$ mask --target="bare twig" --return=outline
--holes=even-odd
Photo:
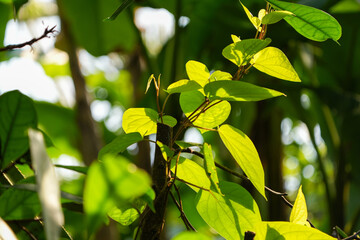
[[[175,198],[175,197],[171,191],[170,190],[170,195],[173,200],[173,201],[177,207],[180,212],[180,216],[185,225],[188,231],[189,230],[196,231],[196,229],[192,226],[190,222],[187,218],[182,208],[181,204],[179,204],[179,203]]]
[[[56,25],[51,28],[47,27],[46,27],[43,33],[40,37],[34,38],[26,42],[18,44],[14,44],[8,45],[4,47],[0,48],[0,52],[3,51],[10,51],[18,48],[22,48],[28,45],[28,46],[32,47],[33,44],[39,41],[44,38],[49,38],[50,36],[50,34],[54,34],[58,32],[55,29]]]
[[[359,234],[360,236],[360,230],[358,231],[352,235],[343,239],[343,240],[347,240],[360,239],[358,236]]]

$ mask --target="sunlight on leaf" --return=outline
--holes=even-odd
[[[266,200],[265,191],[265,186],[264,171],[257,151],[254,145],[250,139],[243,132],[236,128],[226,124],[225,124],[220,127],[218,131],[221,138],[226,147],[244,172],[248,177],[255,187],[264,197]]]
[[[258,101],[266,99],[284,95],[283,93],[270,89],[261,87],[248,83],[240,81],[216,81],[205,85],[204,90],[207,95],[208,95],[210,100],[215,100],[240,101]]]
[[[136,132],[140,133],[141,136],[144,136],[156,133],[157,129],[157,123],[158,113],[154,110],[150,108],[130,108],[124,112],[122,122],[122,126],[125,132],[127,133]]]
[[[231,34],[231,37],[234,43],[241,41],[240,37],[233,34]]]
[[[213,81],[228,80],[232,80],[232,75],[230,73],[217,70],[218,71],[215,71],[211,74],[210,78],[210,82]]]
[[[310,240],[334,240],[336,239],[314,228],[311,228],[297,224],[288,222],[264,222],[260,224],[256,235],[255,240],[264,240],[262,239],[271,240],[301,240],[305,239]]]
[[[55,169],[47,154],[43,136],[41,132],[33,129],[29,129],[28,133],[29,135],[31,156],[33,168],[35,172],[36,180],[38,187],[38,193],[42,208],[42,212],[43,220],[45,226],[45,230],[47,239],[58,239],[60,234],[61,227],[64,223],[64,217],[60,201],[60,185],[55,173]]]
[[[212,190],[220,194],[221,194],[221,191],[219,187],[219,181],[216,169],[212,150],[211,145],[204,143],[203,147],[204,157],[204,167],[207,174],[211,182],[211,190]]]
[[[287,11],[274,11],[265,15],[262,19],[262,24],[274,24],[285,18],[286,16],[295,15],[291,12]]]
[[[188,76],[190,80],[196,81],[199,85],[204,86],[209,81],[210,73],[207,67],[202,63],[197,61],[191,60],[186,63],[186,71]]]
[[[139,215],[138,211],[134,208],[130,208],[123,211],[115,207],[113,209],[108,212],[108,216],[119,223],[124,226],[128,226],[138,219],[140,215]]]
[[[179,162],[177,168],[177,178],[181,179],[187,182],[194,184],[196,186],[189,185],[188,186],[198,193],[199,189],[199,188],[195,187],[195,186],[201,187],[205,189],[210,189],[211,184],[209,179],[206,173],[205,169],[198,164],[191,160],[180,157]],[[171,171],[175,174],[175,170],[176,162],[177,161],[171,161]]]
[[[137,132],[132,132],[134,133],[122,134],[118,136],[111,142],[104,146],[100,151],[97,158],[101,159],[107,154],[111,154],[116,155],[125,151],[129,146],[142,140],[142,136]]]
[[[245,4],[244,6],[240,0],[240,2],[248,18],[255,28],[256,29],[260,32],[261,31],[260,24],[261,26],[261,22],[259,18],[255,16],[253,16],[251,12],[245,7]]]
[[[284,53],[280,49],[273,47],[268,47],[255,54],[255,55],[251,62],[256,69],[269,75],[280,79],[297,82],[301,82],[300,78]]]
[[[267,46],[271,41],[271,39],[267,38],[265,40],[255,39],[247,39],[234,43],[231,44],[224,48],[222,53],[225,58],[226,58],[235,64],[239,67],[247,64],[254,55],[261,50]]]
[[[208,225],[215,229],[221,236],[228,240],[243,239],[244,233],[247,231],[255,231],[258,224],[261,223],[261,217],[257,206],[254,200],[248,192],[238,184],[227,182],[220,182],[220,188],[223,195],[214,192],[201,190],[197,193],[195,201],[196,203],[196,208],[200,215]]]
[[[208,109],[204,112],[199,115],[199,117],[192,123],[196,126],[207,128],[212,128],[218,126],[226,120],[230,114],[231,110],[231,105],[226,101],[222,101],[222,102],[215,104],[215,102],[210,103],[209,105],[214,105]],[[187,92],[181,93],[180,98],[180,105],[182,110],[187,117],[199,107],[205,100],[205,96],[198,91],[193,91],[191,92]],[[202,110],[198,109],[195,114],[191,115],[194,116]],[[217,82],[219,81],[214,81]]]
[[[341,36],[341,27],[337,20],[327,13],[318,9],[311,7],[299,4],[293,3],[274,0],[267,0],[276,10],[282,10],[292,12],[295,16],[288,16],[284,19],[300,34],[309,39],[316,41],[324,41],[328,39],[332,39],[336,42]]]
[[[191,232],[185,231],[187,232],[183,232],[175,236],[172,240],[211,240],[213,239],[209,236],[202,234],[204,233],[196,232]]]
[[[173,83],[167,88],[166,92],[170,93],[168,94],[179,93],[189,91],[193,91],[199,89],[201,89],[202,86],[196,81],[184,79],[182,80],[180,80]]]
[[[170,158],[173,156],[174,152],[166,145],[159,141],[156,142],[157,145],[160,149],[164,159],[167,160],[168,160],[168,156]]]
[[[310,226],[309,222],[307,221],[308,215],[307,211],[307,207],[304,195],[302,191],[302,186],[300,186],[294,205],[291,211],[290,220],[290,222],[296,223],[301,225]]]

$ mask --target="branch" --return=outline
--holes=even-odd
[[[360,234],[360,230],[358,231],[352,235],[343,239],[343,240],[347,240],[360,239],[358,236]]]
[[[179,211],[180,212],[180,216],[185,225],[188,231],[189,230],[196,231],[196,229],[195,229],[187,218],[182,208],[181,203],[181,202],[179,203],[175,198],[172,192],[171,191],[169,192],[172,199]]]
[[[58,32],[55,29],[56,25],[51,28],[47,27],[46,27],[43,33],[40,37],[31,39],[32,40],[22,43],[18,44],[14,44],[8,45],[4,47],[0,48],[0,52],[3,51],[10,51],[18,48],[22,48],[28,45],[28,46],[32,47],[33,44],[39,41],[44,38],[50,38],[50,34],[54,34]]]

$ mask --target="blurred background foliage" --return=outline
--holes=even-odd
[[[254,37],[255,31],[237,0],[157,0],[137,1],[119,15],[115,21],[103,22],[121,3],[116,0],[46,0],[12,1],[0,0],[0,46],[26,41],[41,34],[45,27],[55,25],[58,32],[56,38],[45,39],[29,48],[8,52],[2,52],[0,56],[0,94],[17,88],[34,99],[40,127],[52,140],[53,146],[49,148],[50,155],[55,163],[66,165],[88,165],[96,159],[98,150],[121,132],[121,115],[128,107],[156,107],[154,88],[145,95],[146,81],[151,74],[161,75],[162,88],[166,88],[170,83],[186,77],[184,65],[189,60],[202,61],[210,70],[236,71],[233,65],[221,55],[222,49],[231,42],[231,34],[239,35],[243,39]],[[244,80],[284,92],[287,96],[255,103],[232,103],[232,114],[228,121],[249,135],[258,150],[265,169],[266,185],[275,190],[287,192],[292,201],[301,183],[308,203],[309,218],[316,227],[330,234],[332,227],[337,226],[350,233],[360,228],[360,126],[360,25],[360,3],[356,0],[301,0],[297,3],[314,6],[332,14],[340,23],[344,32],[338,44],[330,40],[323,43],[316,43],[302,37],[284,22],[269,26],[268,33],[273,45],[285,52],[301,78],[302,83],[291,83],[277,80],[252,70]],[[201,136],[197,130],[190,129],[182,136],[188,141],[201,143],[205,137],[211,144],[216,154],[216,160],[233,169],[241,170],[226,160],[231,157],[217,137],[210,132]],[[267,202],[257,197],[264,220],[287,220],[290,209],[276,196],[269,195]],[[196,229],[206,232],[211,231],[196,212],[193,201],[195,193],[183,184],[180,189],[186,214]],[[124,155],[148,171],[154,146],[144,142],[130,147]],[[58,173],[62,180],[62,190],[82,196],[84,177],[60,169]],[[81,238],[83,214],[79,211],[65,210],[66,227],[76,240]],[[169,238],[184,229],[175,206],[169,202],[165,235]],[[165,112],[180,120],[182,115],[177,98],[172,96]],[[261,0],[243,0],[244,4],[254,13],[265,7],[266,2]],[[116,223],[121,239],[131,238],[132,232],[126,227]],[[220,170],[219,175],[226,179],[233,178]]]

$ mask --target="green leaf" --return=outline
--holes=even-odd
[[[156,142],[162,153],[164,159],[167,160],[171,160],[167,158],[171,158],[173,156],[174,152],[166,145],[159,141]]]
[[[230,73],[217,70],[218,71],[213,72],[210,77],[210,81],[228,80],[232,80],[232,75]]]
[[[8,92],[0,96],[0,143],[1,141],[0,158],[2,161],[0,166],[2,170],[29,150],[29,141],[27,132],[28,128],[36,128],[37,124],[37,117],[33,102],[30,98],[22,94],[18,90],[14,91]]]
[[[168,94],[179,93],[188,91],[192,91],[203,88],[202,87],[197,81],[190,80],[185,79],[181,80],[180,80],[173,83],[167,88],[166,92],[170,93]]]
[[[105,155],[102,162],[95,162],[90,166],[85,184],[84,195],[84,209],[88,219],[88,228],[91,232],[96,230],[96,229],[104,219],[106,215],[115,205],[131,203],[134,199],[143,195],[152,190],[151,185],[151,180],[147,173],[137,167],[126,159],[120,156],[115,157],[111,155]]]
[[[273,47],[268,47],[255,54],[251,62],[256,69],[269,75],[280,79],[297,82],[301,82],[300,78],[294,69],[286,56],[280,49]]]
[[[310,226],[309,222],[307,221],[308,215],[307,211],[307,207],[304,195],[302,191],[302,186],[300,186],[294,205],[291,211],[290,218],[290,222],[291,222],[306,226]]]
[[[121,12],[127,8],[130,4],[134,2],[134,0],[124,0],[121,4],[114,12],[111,16],[106,18],[106,19],[103,20],[105,21],[112,21],[116,19]]]
[[[213,154],[212,149],[210,144],[204,143],[204,149],[203,147],[204,155],[204,167],[209,179],[210,179],[211,183],[211,190],[221,194],[221,191],[219,187],[219,181],[218,176],[216,170],[215,163],[213,158]]]
[[[207,67],[203,63],[192,60],[191,60],[186,63],[186,71],[188,76],[190,80],[194,80],[196,82],[200,85],[203,86],[207,83],[209,82],[210,73]]]
[[[208,225],[215,229],[221,236],[229,240],[236,239],[243,239],[245,231],[252,231],[256,232],[257,225],[261,223],[261,217],[257,206],[254,200],[248,192],[238,184],[227,182],[220,182],[221,191],[223,195],[214,192],[201,190],[197,193],[195,201],[196,203],[196,208],[200,215]]]
[[[2,0],[2,2],[0,2],[0,47],[1,47],[5,46],[3,44],[5,35],[5,31],[6,27],[8,21],[11,16],[12,10],[11,4],[10,4],[6,1],[11,1],[9,0]],[[1,61],[1,57],[0,55],[0,59]]]
[[[181,141],[175,141],[175,142],[181,149],[185,149],[191,147],[195,147],[193,146],[199,147],[199,148],[203,146],[202,144],[196,143],[187,142]]]
[[[134,133],[122,134],[116,137],[113,141],[106,145],[101,149],[99,153],[98,158],[101,159],[107,154],[111,154],[116,155],[125,151],[129,146],[142,140],[142,136],[137,132],[132,132]]]
[[[169,115],[165,115],[163,116],[162,117],[163,123],[171,127],[173,127],[177,124],[177,120],[173,117]]]
[[[246,65],[255,54],[266,47],[266,46],[272,41],[268,38],[264,40],[256,39],[247,39],[234,43],[231,44],[224,48],[222,53],[225,58],[226,58],[235,64],[239,67],[243,65]]]
[[[191,160],[180,157],[179,162],[177,166],[177,178],[181,179],[194,185],[196,186],[193,186],[189,184],[188,186],[192,188],[194,191],[198,192],[200,188],[194,187],[197,186],[206,189],[210,189],[211,184],[209,179],[206,173],[205,169],[198,164]],[[175,173],[176,165],[176,161],[172,160],[174,161],[171,161],[171,170],[174,174]]]
[[[15,188],[11,188],[2,193],[0,197],[0,217],[6,220],[13,220],[32,219],[40,214],[41,210],[41,205],[37,193],[32,191],[20,190]]]
[[[276,240],[300,240],[304,239],[311,240],[334,240],[336,239],[314,228],[311,228],[297,224],[288,222],[264,222],[258,226],[262,228],[257,230],[256,235],[257,239]]]
[[[140,133],[141,136],[144,136],[156,133],[157,129],[157,122],[158,114],[155,110],[148,108],[130,108],[124,112],[122,122],[122,126],[125,132],[127,133],[136,132]]]
[[[266,198],[265,193],[264,172],[259,156],[255,147],[251,140],[244,133],[238,129],[229,125],[225,124],[218,129],[221,139],[231,154],[258,191]]]
[[[210,100],[216,100],[239,101],[258,101],[279,96],[284,95],[283,93],[270,89],[261,87],[248,83],[240,81],[216,81],[205,85],[204,90],[207,95],[208,95]]]
[[[134,208],[130,208],[123,211],[115,207],[116,208],[114,208],[108,212],[108,216],[111,218],[124,226],[128,226],[138,219],[140,215],[139,215],[138,211]]]
[[[261,20],[257,17],[252,15],[252,13],[243,5],[241,1],[240,2],[248,18],[255,28],[256,29],[259,31],[261,31],[260,24],[261,26]]]
[[[28,134],[29,134],[31,158],[32,160],[32,165],[35,172],[36,180],[38,188],[38,193],[42,208],[42,212],[43,222],[45,227],[46,239],[58,239],[61,227],[64,223],[64,217],[61,204],[60,198],[60,185],[55,173],[55,169],[48,155],[47,154],[43,136],[41,132],[33,129],[29,129]]]
[[[295,15],[285,17],[285,20],[300,34],[309,39],[316,41],[324,41],[328,39],[332,39],[336,42],[341,36],[341,27],[337,20],[327,13],[322,11],[318,9],[307,6],[293,3],[274,0],[267,0],[275,9],[280,10],[288,11],[293,13]]]
[[[183,232],[175,236],[172,240],[211,240],[212,238],[199,232],[190,232],[186,231],[188,232]]]
[[[285,18],[286,16],[295,15],[291,12],[287,11],[274,11],[265,15],[261,20],[262,24],[274,24]]]
[[[215,102],[210,102],[208,106],[214,105],[208,109],[204,112],[199,115],[199,117],[192,123],[196,126],[207,128],[212,128],[218,126],[225,121],[228,117],[231,111],[231,105],[227,101],[223,101],[215,105]],[[187,117],[191,115],[194,116],[199,113],[203,108],[198,109],[199,106],[205,101],[205,96],[198,91],[194,91],[190,92],[185,92],[181,93],[180,98],[180,105],[182,110]],[[192,114],[195,110],[197,109],[196,113]],[[214,82],[219,82],[218,80]],[[205,107],[205,105],[202,106]]]
[[[334,14],[349,13],[353,13],[360,12],[360,3],[356,0],[344,0],[340,1],[330,8],[330,12]]]
[[[234,43],[241,41],[240,37],[233,34],[232,33],[231,37]]]

